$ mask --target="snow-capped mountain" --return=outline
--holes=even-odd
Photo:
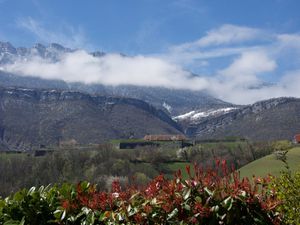
[[[155,107],[163,110],[171,116],[177,116],[192,111],[200,111],[215,110],[220,108],[235,107],[231,104],[215,98],[208,94],[202,91],[196,91],[180,89],[170,89],[162,87],[150,87],[129,85],[111,86],[107,86],[99,84],[94,84],[88,85],[81,83],[70,83],[60,80],[46,80],[41,78],[20,76],[16,74],[9,73],[1,69],[6,64],[12,64],[18,61],[26,61],[34,57],[39,57],[47,60],[51,62],[56,62],[62,59],[62,56],[67,53],[71,53],[78,50],[64,47],[64,46],[54,43],[47,46],[40,44],[35,44],[32,48],[14,47],[10,42],[0,42],[0,82],[0,86],[10,86],[32,88],[40,88],[63,89],[81,91],[87,92],[91,94],[95,94],[135,98],[140,99],[155,106]],[[88,53],[95,57],[103,57],[106,53],[98,51],[93,52]],[[125,55],[121,54],[120,55],[125,57]]]
[[[68,53],[70,53],[78,50],[79,49],[74,49],[68,48],[56,43],[52,43],[47,46],[44,45],[39,43],[36,44],[30,48],[20,47],[15,47],[9,42],[1,42],[0,40],[0,65],[2,64],[13,63],[18,60],[22,61],[26,61],[30,58],[36,57],[40,57],[44,59],[46,59],[52,62],[55,62],[60,60],[63,54]],[[105,52],[96,51],[94,52],[90,52],[91,55],[95,57],[101,57],[105,55]]]
[[[25,61],[29,58],[35,57],[39,57],[53,61],[55,61],[59,60],[62,54],[65,53],[74,51],[74,50],[67,48],[64,47],[56,43],[53,43],[48,46],[47,47],[39,43],[35,44],[33,47],[29,48],[19,47],[15,48],[11,43],[7,42],[0,42],[0,64],[14,63],[17,60]]]
[[[23,76],[17,72],[10,73],[3,69],[8,64],[13,64],[20,60],[26,61],[33,57],[39,57],[48,61],[57,62],[63,59],[63,55],[77,50],[67,48],[58,44],[51,44],[47,46],[37,44],[30,48],[15,47],[8,42],[0,42],[0,86],[9,97],[18,99],[12,103],[11,110],[7,114],[23,112],[31,119],[32,113],[39,113],[40,108],[29,107],[32,102],[36,104],[36,100],[34,96],[38,96],[41,91],[49,94],[49,98],[56,92],[77,93],[81,96],[88,96],[93,99],[108,99],[101,109],[105,109],[107,114],[100,119],[106,118],[102,123],[108,126],[113,125],[113,129],[120,130],[120,125],[126,122],[123,134],[116,133],[108,137],[121,137],[132,134],[127,130],[135,126],[135,133],[139,134],[167,132],[165,133],[183,132],[189,137],[198,139],[219,138],[230,136],[246,137],[255,140],[268,140],[288,138],[299,130],[299,99],[285,98],[273,99],[247,106],[238,106],[215,98],[208,93],[201,91],[194,91],[186,89],[172,89],[161,87],[154,87],[127,85],[113,86],[98,84],[71,83],[60,80],[48,80],[37,77]],[[92,109],[88,112],[89,108],[84,105],[74,115],[80,116],[97,111],[93,116],[87,115],[86,120],[96,118],[104,112]],[[22,106],[16,111],[14,107],[20,98],[25,101],[28,108]],[[88,54],[94,57],[103,57],[106,53],[94,51]],[[141,106],[147,106],[146,114],[140,111]],[[97,124],[93,120],[87,130]],[[82,123],[78,129],[70,129],[70,131],[77,130],[82,126],[86,126],[87,123]],[[53,127],[57,127],[57,121],[55,117]],[[115,99],[117,104],[112,104],[111,98]],[[77,105],[71,106],[69,111],[75,109]],[[132,102],[139,102],[132,108]],[[19,115],[13,118],[25,118]],[[132,122],[127,124],[129,116]],[[152,127],[150,131],[142,129]],[[3,131],[8,127],[4,124]],[[57,137],[55,131],[52,137]],[[9,140],[19,140],[14,137],[14,139],[9,138]],[[34,94],[30,98],[29,92]],[[9,122],[16,122],[12,118]],[[10,132],[13,136],[16,131]],[[27,104],[28,97],[31,102]],[[97,132],[102,130],[94,128]],[[58,110],[56,106],[52,108]],[[107,107],[112,111],[107,111]],[[6,130],[4,136],[8,134]],[[66,120],[65,124],[69,126]],[[95,134],[97,138],[100,136]]]

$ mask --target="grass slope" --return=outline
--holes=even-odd
[[[269,174],[276,176],[280,174],[280,170],[281,171],[285,169],[285,164],[281,161],[276,159],[275,154],[271,154],[269,155],[254,161],[248,164],[240,169],[240,173],[241,177],[247,177],[251,178],[255,173],[255,176],[265,176]],[[292,171],[295,171],[300,169],[300,147],[295,147],[290,150],[287,154],[287,161],[289,166]]]

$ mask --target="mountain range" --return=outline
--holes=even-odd
[[[54,43],[47,46],[38,43],[31,48],[21,47],[17,48],[8,42],[0,42],[0,85],[1,121],[0,125],[1,135],[0,146],[4,149],[27,149],[31,146],[46,145],[56,145],[60,142],[72,140],[82,144],[103,142],[111,139],[122,138],[139,138],[146,134],[183,133],[192,138],[199,139],[223,138],[227,136],[237,136],[257,140],[290,139],[294,133],[300,133],[300,100],[295,98],[283,98],[266,100],[250,105],[237,105],[222,101],[202,91],[194,91],[187,89],[171,89],[163,87],[152,87],[128,85],[112,86],[97,84],[88,84],[67,82],[60,80],[48,80],[36,77],[26,76],[7,72],[3,69],[5,65],[14,63],[18,60],[25,61],[33,57],[39,57],[54,62],[61,60],[62,54],[77,51]],[[94,57],[103,57],[106,53],[97,51],[88,53]]]
[[[19,47],[17,48],[8,42],[0,42],[0,85],[5,86],[17,86],[29,88],[46,88],[66,90],[72,90],[86,92],[92,94],[136,98],[144,101],[168,113],[172,116],[176,116],[187,112],[193,110],[201,109],[206,110],[232,106],[231,104],[215,98],[208,94],[202,91],[193,91],[188,89],[172,89],[161,87],[151,87],[127,85],[114,86],[110,86],[98,84],[91,84],[89,85],[77,82],[77,83],[68,82],[68,83],[61,80],[45,80],[40,78],[27,76],[26,77],[15,74],[8,73],[1,69],[1,65],[12,64],[18,61],[25,61],[35,57],[39,57],[47,60],[53,62],[59,61],[64,54],[76,51],[76,49],[67,48],[55,43],[51,44],[47,47],[41,44],[37,44],[30,48]],[[95,57],[103,57],[106,53],[98,51],[94,52],[90,52],[89,54]],[[122,53],[121,56],[126,57]]]

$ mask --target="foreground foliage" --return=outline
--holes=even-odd
[[[0,201],[0,224],[29,224],[33,225],[54,224],[83,224],[87,225],[96,224],[281,224],[281,215],[275,211],[280,203],[269,185],[270,179],[255,179],[253,184],[247,178],[240,180],[237,173],[229,171],[225,161],[216,161],[217,169],[210,169],[205,171],[197,167],[191,172],[190,167],[186,168],[190,178],[186,180],[182,179],[180,170],[177,172],[173,180],[168,180],[161,175],[152,180],[147,186],[138,188],[133,186],[122,189],[118,181],[113,182],[110,192],[98,191],[95,185],[83,181],[77,185],[65,184],[59,187],[55,186],[37,189],[23,190],[10,197]]]
[[[284,216],[283,218],[286,224],[291,224],[289,225],[296,224],[300,224],[300,173],[299,171],[294,174],[292,174],[289,170],[287,171],[282,171],[281,176],[274,180],[272,184],[273,187],[277,194],[278,198],[282,202],[278,207],[278,211],[280,211]]]

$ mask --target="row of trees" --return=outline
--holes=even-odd
[[[125,181],[134,179],[136,183],[145,183],[150,179],[158,175],[162,172],[167,174],[172,172],[162,162],[173,157],[161,149],[152,149],[144,148],[137,150],[118,150],[109,145],[102,145],[94,149],[88,150],[56,150],[43,156],[38,157],[28,154],[0,154],[0,196],[5,196],[22,188],[33,186],[46,185],[52,183],[61,183],[65,182],[76,183],[83,180],[88,180],[91,182],[96,183],[105,190],[109,186],[113,179],[117,178]]]

